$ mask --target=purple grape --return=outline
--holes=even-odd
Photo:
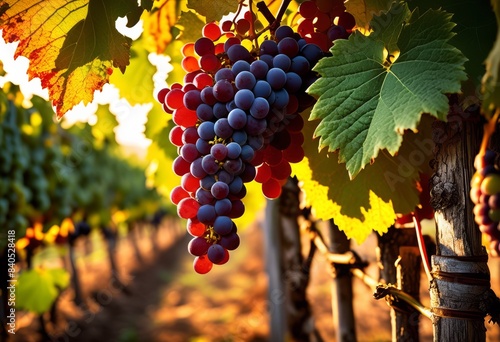
[[[215,232],[220,235],[226,235],[232,232],[233,222],[230,217],[224,216],[220,216],[215,219],[213,226]]]
[[[248,89],[242,89],[237,91],[234,97],[234,100],[237,107],[241,109],[246,110],[250,109],[251,106],[255,98],[255,97],[252,91]]]
[[[180,154],[187,162],[191,163],[200,156],[195,144],[189,143],[183,145],[180,149]]]
[[[197,129],[198,134],[201,139],[209,141],[209,140],[213,140],[215,138],[214,123],[210,121],[205,121],[200,124]]]
[[[216,82],[213,88],[213,92],[214,96],[218,101],[222,102],[226,102],[230,101],[233,97],[234,95],[234,91],[232,83],[227,80],[223,79]]]
[[[214,116],[212,107],[204,103],[203,103],[199,105],[196,110],[197,117],[202,121],[208,121],[212,120]]]
[[[214,129],[215,133],[218,137],[223,139],[227,139],[231,137],[233,133],[233,129],[230,125],[227,118],[221,118],[215,122]]]
[[[260,46],[260,55],[268,55],[275,56],[277,53],[278,55],[278,47],[276,42],[272,40],[264,40]]]
[[[250,65],[247,61],[243,60],[237,60],[233,65],[231,69],[233,74],[233,76],[234,80],[236,76],[241,72],[246,71],[250,71]]]
[[[214,201],[215,200],[213,196],[209,190],[206,190],[202,188],[199,188],[196,192],[195,197],[199,204],[201,205],[212,204]]]
[[[286,78],[285,89],[290,93],[297,93],[300,89],[302,85],[302,80],[300,76],[296,73],[292,72],[288,72],[287,74],[286,72],[287,80]]]
[[[201,155],[205,155],[210,153],[211,145],[206,140],[199,138],[196,142],[196,147],[199,152]]]
[[[242,151],[242,147],[236,142],[232,142],[227,145],[227,149],[228,153],[227,154],[227,158],[231,159],[235,159],[239,157]]]
[[[221,263],[225,258],[226,256],[226,252],[225,248],[218,244],[213,244],[208,248],[207,255],[208,258],[212,263],[217,264]]]
[[[238,108],[231,110],[227,118],[229,124],[234,130],[242,129],[246,126],[247,122],[247,115],[244,110],[240,109],[241,108]],[[253,97],[253,95],[254,94],[249,91],[252,95]],[[239,91],[237,94],[238,95]]]
[[[294,32],[292,28],[288,26],[281,26],[277,28],[275,32],[275,36],[278,42],[286,38],[290,38],[294,37]]]
[[[290,69],[291,65],[291,61],[290,57],[282,53],[276,55],[273,60],[273,67],[281,69],[286,72],[287,71]]]
[[[237,233],[232,232],[229,234],[221,237],[221,239],[219,243],[220,245],[228,250],[233,250],[237,249],[240,244],[240,239]]]
[[[241,45],[236,45],[238,44],[231,46],[227,51],[227,55],[230,61],[234,63],[240,60],[247,61],[251,60],[252,58],[249,51],[243,46]]]
[[[211,246],[204,237],[195,237],[190,241],[188,245],[188,249],[189,253],[195,256],[200,256],[206,254],[210,246]]]
[[[211,194],[217,199],[222,199],[227,197],[229,193],[229,185],[221,181],[216,181],[218,182],[215,182],[211,189]]]
[[[223,103],[217,102],[213,107],[213,113],[214,117],[218,119],[222,118],[226,118],[229,112],[227,109],[225,104]]]
[[[203,223],[207,225],[212,225],[216,218],[217,217],[214,206],[210,204],[204,204],[206,205],[201,205],[198,211],[197,215],[197,219],[202,223]]]
[[[217,143],[213,145],[210,150],[210,153],[216,160],[221,161],[225,159],[227,155],[228,151],[226,145],[225,145],[221,143]]]
[[[303,56],[298,56],[294,57],[291,61],[291,64],[290,71],[294,72],[301,76],[305,75],[305,74],[311,70],[310,65],[308,60]]]
[[[266,77],[266,81],[271,85],[272,89],[278,90],[283,88],[286,82],[286,74],[282,69],[276,68],[271,68],[268,73]]]
[[[236,130],[238,131],[234,131],[233,134],[232,138],[234,142],[238,143],[240,146],[246,144],[247,140],[247,134],[246,132],[241,130]]]
[[[207,176],[207,173],[203,170],[202,165],[202,158],[200,157],[193,161],[190,166],[190,173],[195,177],[199,179],[201,179]]]
[[[222,68],[218,70],[215,75],[215,81],[226,80],[230,82],[234,81],[234,75],[230,68]]]
[[[205,155],[202,159],[202,167],[205,172],[210,175],[214,174],[219,170],[220,166],[218,162],[213,156],[209,154],[210,155]]]
[[[224,199],[217,200],[215,203],[215,210],[218,216],[226,216],[230,213],[232,208],[232,204],[230,200],[228,198],[224,198]]]
[[[257,81],[253,89],[253,94],[254,92],[255,97],[261,97],[266,98],[271,94],[272,90],[270,84],[266,81],[262,80],[258,80],[260,81]]]
[[[256,80],[255,76],[249,71],[242,71],[236,76],[235,81],[235,85],[237,89],[251,89],[255,86]]]
[[[269,69],[269,67],[267,63],[261,60],[257,60],[253,62],[252,62],[250,66],[250,71],[254,76],[257,79],[265,79],[265,77]]]
[[[257,119],[263,119],[268,115],[270,108],[269,103],[265,98],[261,97],[257,97],[250,108],[249,111],[252,116]]]

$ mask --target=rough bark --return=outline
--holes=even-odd
[[[403,246],[399,248],[400,252],[400,258],[396,261],[397,279],[397,287],[419,301],[420,297],[420,281],[421,257],[418,247]],[[408,305],[404,305],[397,314],[395,327],[393,327],[393,340],[398,341],[419,341],[419,312]]]
[[[400,248],[403,246],[417,246],[416,234],[413,228],[400,228],[390,227],[388,232],[378,237],[378,259],[380,270],[380,279],[387,284],[397,285],[398,281],[396,263],[400,258]],[[394,310],[396,309],[391,308],[390,313],[391,320],[392,338],[393,341],[410,341],[415,339],[415,327],[409,327],[412,323],[407,319],[409,316],[407,312]],[[407,270],[405,274],[412,272],[420,272],[419,268],[416,270]],[[418,324],[416,329],[418,337]]]
[[[483,296],[489,289],[489,271],[486,263],[487,257],[485,250],[481,243],[481,234],[474,221],[473,212],[473,205],[469,198],[471,176],[474,174],[473,161],[478,150],[482,133],[478,113],[461,111],[459,104],[453,106],[446,123],[436,121],[433,127],[433,139],[435,143],[435,158],[432,163],[434,174],[431,180],[431,204],[436,211],[435,216],[437,227],[437,250],[432,259],[432,271],[434,278],[431,284],[430,294],[431,298],[431,309],[434,315],[434,341],[485,341],[484,315],[481,311]]]
[[[285,341],[286,327],[285,302],[285,294],[283,277],[282,249],[280,229],[279,199],[274,200],[268,200],[265,213],[264,232],[265,254],[268,279],[268,306],[270,317],[270,340],[278,342]]]
[[[336,340],[340,342],[349,342],[356,341],[355,318],[354,319],[353,298],[352,277],[349,265],[338,265],[335,269],[335,277],[332,283],[332,310],[334,325],[336,328]],[[350,242],[345,235],[331,219],[329,226],[330,244],[331,253],[341,254],[350,251]]]
[[[282,252],[286,296],[287,300],[286,304],[286,318],[288,329],[290,336],[293,341],[310,341],[315,332],[315,326],[311,308],[307,298],[306,291],[309,283],[310,267],[309,260],[305,261],[302,252],[302,248],[299,223],[298,218],[301,213],[299,195],[300,190],[295,180],[290,179],[283,188],[282,194],[280,198],[280,224],[281,228]]]

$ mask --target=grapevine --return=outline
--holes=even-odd
[[[225,264],[229,259],[229,251],[236,249],[240,243],[236,225],[232,220],[243,215],[245,208],[242,200],[246,194],[245,183],[255,181],[261,184],[263,195],[270,199],[279,198],[282,187],[292,172],[290,164],[300,162],[304,157],[302,129],[305,123],[299,113],[316,101],[304,91],[318,78],[312,68],[327,52],[334,39],[347,38],[355,24],[343,18],[350,18],[343,6],[325,7],[322,1],[307,1],[302,4],[300,13],[307,16],[300,23],[310,22],[311,26],[299,25],[298,34],[289,26],[280,26],[270,31],[270,37],[259,41],[265,31],[254,34],[255,15],[251,10],[243,11],[241,3],[234,18],[221,23],[211,22],[203,27],[202,36],[193,43],[186,43],[182,49],[183,59],[181,65],[185,72],[184,84],[176,83],[158,92],[157,98],[176,125],[170,132],[169,141],[179,149],[173,164],[173,172],[181,177],[181,183],[171,191],[170,198],[177,207],[178,216],[187,220],[187,230],[193,237],[187,248],[194,257],[194,270],[202,274],[209,272],[214,264]],[[336,17],[342,22],[347,22],[346,28],[333,24]]]

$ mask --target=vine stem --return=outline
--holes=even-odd
[[[379,285],[376,289],[374,296],[375,299],[380,299],[389,296],[391,296],[406,303],[416,310],[424,316],[432,320],[433,314],[431,310],[423,305],[416,299],[407,293],[397,288],[392,285]]]
[[[421,225],[416,213],[415,212],[412,216],[413,221],[415,226],[415,230],[417,235],[417,240],[419,249],[423,264],[424,270],[429,281],[433,280],[430,270],[430,265],[424,241],[424,239]]]
[[[500,108],[497,108],[492,118],[485,123],[484,125],[484,129],[483,138],[481,143],[480,150],[478,154],[480,154],[484,155],[488,147],[489,142],[490,138],[494,132],[496,127],[496,124],[500,115]]]
[[[317,248],[325,257],[330,263],[335,264],[351,265],[356,263],[358,261],[355,254],[353,252],[349,251],[345,253],[337,254],[339,253],[332,253],[326,245],[322,236],[318,231],[311,231],[311,240],[313,241]]]

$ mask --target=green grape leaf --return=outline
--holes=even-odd
[[[334,218],[336,223],[349,237],[361,243],[373,230],[383,233],[396,220],[396,214],[405,214],[413,211],[419,203],[419,193],[416,186],[421,174],[430,174],[429,162],[433,155],[433,143],[430,137],[432,117],[425,115],[418,127],[418,133],[409,132],[405,135],[403,143],[397,156],[392,156],[384,150],[372,165],[368,166],[359,173],[356,178],[350,181],[347,169],[337,162],[337,153],[330,153],[325,150],[318,151],[316,142],[312,137],[318,123],[314,121],[306,122],[303,131],[305,137],[304,148],[306,158],[298,164],[292,164],[293,172],[297,177],[305,196],[306,204],[311,206],[317,218],[324,220]]]
[[[372,20],[373,16],[378,14],[382,11],[389,10],[391,3],[395,0],[350,0],[345,3],[346,11],[354,16],[356,21],[357,26],[366,30],[370,30],[370,21]]]
[[[41,314],[48,311],[60,292],[68,286],[70,277],[68,272],[63,269],[49,269],[35,268],[23,272],[19,275],[16,287],[16,306],[21,309],[27,310],[39,314]]]
[[[208,1],[204,0],[188,0],[187,7],[195,11],[206,18],[206,22],[217,21],[221,19],[225,15],[231,12],[236,12],[238,5],[239,1],[229,0]]]
[[[178,39],[185,43],[191,42],[195,42],[199,38],[201,37],[202,33],[203,26],[205,25],[204,21],[193,11],[182,11],[180,17],[176,23],[175,26],[179,28],[181,32]]]
[[[328,147],[328,151],[339,151],[339,162],[345,162],[351,178],[355,177],[364,167],[378,156],[380,150],[385,149],[393,156],[398,150],[405,130],[415,130],[423,113],[428,113],[444,121],[448,111],[448,100],[445,93],[456,93],[460,91],[460,82],[466,79],[463,63],[467,60],[460,51],[446,42],[454,35],[451,31],[454,25],[450,21],[451,15],[441,11],[429,10],[420,16],[414,11],[409,22],[404,21],[408,14],[387,16],[387,23],[366,37],[358,32],[353,33],[348,40],[338,40],[331,50],[332,56],[321,59],[314,69],[322,76],[307,90],[319,99],[311,112],[310,120],[321,119],[314,135],[320,137],[319,144],[320,148]],[[388,12],[410,12],[406,4],[394,4]],[[396,40],[399,53],[392,56],[386,52]],[[402,26],[401,32],[394,28]]]
[[[496,14],[498,25],[497,37],[494,45],[486,60],[486,72],[483,77],[482,82],[482,90],[483,96],[482,111],[487,117],[491,117],[494,111],[500,107],[500,4],[496,1],[492,1],[495,14]]]

